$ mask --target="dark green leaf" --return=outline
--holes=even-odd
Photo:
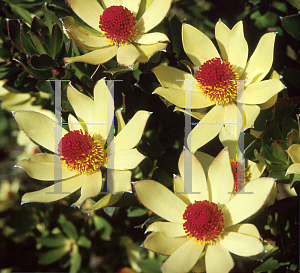
[[[176,53],[176,58],[178,58],[183,50],[183,48],[181,36],[182,24],[176,15],[174,15],[170,21],[171,40],[172,48],[173,52]]]
[[[61,28],[56,24],[54,24],[52,30],[53,48],[53,54],[52,56],[55,60],[57,57],[57,56],[61,49],[63,44],[63,34]]]
[[[41,257],[39,261],[40,264],[44,264],[45,265],[53,263],[57,261],[63,257],[64,255],[68,253],[69,249],[66,247],[61,247],[63,248],[59,248],[51,250],[41,255]]]
[[[18,49],[22,51],[26,54],[28,54],[28,53],[23,46],[21,40],[21,22],[18,20],[11,19],[13,20],[8,20],[8,34],[10,38],[13,43]]]
[[[264,128],[266,124],[266,122],[271,120],[273,115],[271,110],[263,110],[265,111],[261,111],[254,123],[254,129],[258,131],[262,131]]]
[[[26,77],[28,76],[28,72],[26,71],[24,71],[18,75],[17,79],[14,84],[15,87],[19,87],[23,82]]]
[[[53,88],[52,87],[50,82],[48,81],[38,81],[37,86],[38,90],[39,90],[46,93],[53,94],[54,92]]]
[[[45,54],[40,54],[42,55],[33,55],[30,59],[30,63],[33,68],[41,70],[46,70],[53,69],[53,67],[57,67],[58,66],[56,62],[49,56]]]
[[[298,40],[300,40],[300,14],[296,14],[296,15],[287,16],[282,18],[281,19],[283,27],[285,28],[288,33]]]
[[[288,80],[294,87],[299,88],[300,86],[300,71],[296,69],[287,67],[285,67],[283,71],[283,75],[284,79]]]
[[[29,54],[30,55],[36,54],[37,53],[35,49],[34,45],[33,45],[29,35],[30,29],[26,24],[21,24],[21,41],[23,46]]]
[[[52,74],[51,71],[43,71],[34,69],[27,66],[20,62],[20,61],[15,59],[15,61],[16,61],[22,65],[26,71],[34,77],[34,78],[42,80],[50,79],[52,78]]]

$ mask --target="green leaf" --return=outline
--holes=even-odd
[[[17,48],[26,54],[28,54],[28,53],[23,46],[21,40],[21,23],[19,20],[11,19],[12,20],[8,20],[8,34],[10,39]]]
[[[269,177],[276,179],[276,182],[283,183],[289,183],[289,175],[286,175],[286,171],[276,172],[278,171],[272,171],[269,173]]]
[[[279,262],[272,257],[271,257],[262,264],[256,268],[255,268],[253,272],[257,273],[262,272],[268,271],[272,270],[270,271],[277,269],[279,266]]]
[[[287,16],[282,18],[281,19],[282,24],[285,29],[289,34],[295,38],[295,39],[300,40],[300,14],[296,14],[296,15]]]
[[[53,94],[54,92],[53,88],[52,87],[50,82],[48,81],[38,81],[37,86],[38,90],[40,90],[41,92],[50,93],[48,94]]]
[[[91,245],[92,245],[90,240],[86,237],[82,235],[81,235],[78,240],[77,243],[79,246],[84,247],[89,249],[90,247],[91,249]]]
[[[30,59],[30,63],[33,68],[40,70],[46,70],[53,69],[53,67],[57,67],[58,65],[51,57],[45,54],[40,54],[42,55],[33,55]]]
[[[101,235],[101,239],[106,240],[110,240],[111,232],[112,234],[113,229],[109,222],[105,219],[102,217],[95,215],[93,217],[94,224],[97,231],[102,231]]]
[[[73,224],[73,223],[67,220],[66,219],[64,215],[60,214],[59,218],[58,219],[58,223],[61,225],[62,229],[67,236],[71,239],[77,240],[78,236],[78,234],[76,228]]]
[[[17,62],[23,66],[25,70],[35,78],[41,80],[45,80],[50,79],[52,78],[52,74],[51,71],[43,71],[34,69],[29,67],[25,65],[20,61],[16,59],[13,59]]]
[[[25,49],[29,54],[30,55],[36,54],[37,53],[35,48],[31,40],[29,35],[30,29],[26,24],[21,24],[21,40],[22,44]]]
[[[107,194],[96,203],[90,208],[85,212],[90,213],[96,210],[104,208],[112,205],[118,201],[121,198],[122,194]]]
[[[287,138],[287,142],[289,147],[294,144],[297,144],[299,141],[299,135],[297,131],[293,129],[288,133]]]
[[[79,271],[81,267],[81,255],[80,253],[77,245],[74,245],[72,250],[71,255],[70,264],[71,264],[70,268],[69,273],[75,273],[79,272]]]
[[[148,213],[148,209],[142,208],[134,208],[130,207],[132,208],[127,209],[127,217],[139,217],[147,214]]]
[[[62,48],[63,42],[63,34],[61,28],[56,24],[54,24],[52,28],[52,32],[53,48],[53,53],[52,57],[55,59],[56,59],[58,54]]]
[[[39,261],[40,264],[47,265],[53,263],[57,261],[67,254],[69,250],[69,247],[66,247],[65,245],[65,247],[54,249],[47,252],[41,255],[41,257]]]
[[[37,240],[38,242],[44,246],[49,247],[62,247],[66,245],[67,241],[67,239],[61,234],[54,234],[47,237],[42,237]]]
[[[288,80],[294,87],[299,88],[300,84],[300,71],[298,70],[293,68],[285,67],[283,70],[283,74],[284,80]]]
[[[45,3],[42,8],[42,10],[45,16],[47,24],[49,30],[52,29],[53,25],[56,24],[60,27],[61,31],[62,29],[62,25],[59,19],[48,9],[47,4],[48,3]]]
[[[181,38],[182,24],[176,15],[174,15],[170,21],[171,42],[173,52],[176,53],[176,58],[179,58],[180,55],[183,50],[182,40]]]
[[[299,0],[288,0],[289,3],[299,10],[300,10],[300,4]]]
[[[280,142],[278,142],[274,141],[271,146],[272,152],[275,157],[281,161],[285,163],[287,162],[286,154]]]
[[[267,165],[267,164],[263,156],[259,153],[258,152],[256,149],[254,152],[255,157],[259,162],[261,164]]]
[[[22,7],[18,5],[10,4],[12,11],[17,14],[28,23],[30,24],[32,20],[32,15],[27,9],[23,8]]]
[[[41,40],[35,33],[31,32],[29,33],[32,43],[34,46],[36,50],[39,54],[46,54],[47,56],[47,51],[45,49],[43,44]]]
[[[271,121],[273,115],[271,110],[263,110],[265,111],[261,111],[254,123],[254,129],[258,131],[263,131],[267,121]]]
[[[147,260],[142,260],[138,262],[138,266],[142,269],[142,272],[149,273],[160,273],[161,271],[161,265],[157,260],[151,259],[145,259]]]

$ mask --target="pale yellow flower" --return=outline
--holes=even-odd
[[[131,0],[101,0],[101,5],[95,0],[91,0],[87,2],[80,0],[67,0],[72,10],[84,21],[91,27],[87,27],[77,22],[71,17],[64,18],[64,25],[73,41],[79,46],[92,51],[81,56],[64,58],[66,63],[77,62],[85,62],[91,64],[101,64],[106,62],[117,55],[117,62],[122,65],[132,67],[135,61],[146,63],[155,52],[166,49],[166,44],[161,42],[169,41],[165,34],[157,32],[147,33],[161,22],[166,15],[170,7],[172,0],[155,0],[151,1]]]
[[[253,225],[247,223],[239,224],[259,210],[264,203],[274,184],[274,180],[270,178],[259,178],[251,181],[244,188],[246,192],[252,192],[252,194],[243,194],[239,192],[232,198],[231,192],[234,186],[234,180],[230,164],[228,151],[224,149],[214,160],[208,170],[207,178],[201,165],[194,155],[190,154],[192,161],[190,174],[185,173],[184,151],[180,157],[178,165],[181,177],[174,177],[174,194],[158,182],[147,180],[135,183],[135,189],[140,202],[146,207],[161,217],[167,220],[167,222],[155,222],[148,227],[147,232],[153,232],[147,238],[143,244],[145,248],[164,255],[170,256],[161,268],[163,273],[181,273],[190,271],[214,273],[221,272],[228,272],[233,268],[234,263],[229,252],[245,257],[256,255],[264,250],[257,228]],[[193,192],[183,192],[189,180],[192,186]]]
[[[153,71],[162,86],[154,91],[178,107],[195,110],[210,107],[206,115],[193,111],[192,115],[201,120],[196,126],[188,137],[191,141],[190,151],[194,152],[202,146],[218,135],[225,122],[225,128],[230,135],[237,140],[237,125],[232,123],[236,123],[238,114],[237,101],[237,80],[244,80],[244,100],[239,102],[244,104],[244,127],[240,130],[245,130],[252,126],[260,111],[260,105],[266,107],[272,104],[277,93],[285,87],[276,75],[269,80],[263,80],[270,70],[273,60],[273,52],[275,37],[275,33],[266,33],[260,40],[256,49],[248,61],[248,46],[244,36],[242,21],[238,22],[231,30],[219,20],[215,28],[215,34],[220,50],[220,54],[210,39],[199,30],[188,24],[182,24],[182,37],[184,50],[192,62],[193,75],[172,67],[161,66],[155,67]],[[191,91],[190,105],[189,106],[185,93],[187,89]]]
[[[41,190],[25,194],[22,199],[22,203],[33,202],[49,202],[59,200],[81,188],[81,197],[72,205],[79,206],[88,198],[98,195],[102,186],[102,180],[106,175],[106,169],[111,169],[114,189],[110,188],[111,192],[122,192],[131,190],[131,173],[128,169],[133,169],[145,158],[135,147],[141,138],[149,113],[145,111],[139,111],[117,135],[111,143],[106,143],[110,126],[107,122],[108,118],[108,104],[113,104],[113,97],[106,95],[110,93],[103,79],[95,84],[94,95],[94,100],[78,91],[69,84],[67,92],[68,98],[76,114],[77,118],[70,114],[68,120],[69,132],[47,116],[33,111],[14,111],[14,116],[23,131],[35,142],[54,153],[38,153],[27,160],[25,159],[18,162],[17,166],[22,168],[34,179],[46,181],[51,181],[58,179],[55,184]],[[57,126],[61,131],[61,136],[57,140],[57,133]]]
[[[293,173],[300,174],[300,144],[292,144],[287,151],[289,155],[293,162],[293,164],[288,168],[286,173],[289,174]]]

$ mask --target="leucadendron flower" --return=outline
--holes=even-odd
[[[91,27],[87,27],[77,22],[71,17],[63,18],[64,25],[72,40],[79,46],[92,51],[81,56],[64,58],[66,63],[77,62],[83,62],[96,65],[104,63],[108,61],[115,56],[117,56],[117,62],[122,65],[132,67],[135,61],[146,63],[155,52],[165,49],[167,45],[161,42],[169,41],[165,34],[158,32],[147,33],[161,22],[166,15],[170,7],[172,0],[155,0],[151,1],[131,0],[101,0],[101,5],[95,0],[91,0],[87,2],[80,0],[67,0],[72,10],[84,21]]]
[[[224,148],[209,166],[207,177],[201,165],[194,155],[187,150],[181,154],[178,165],[181,177],[175,175],[174,182],[174,190],[175,194],[156,181],[148,180],[138,182],[134,184],[137,195],[141,203],[150,210],[168,221],[155,222],[148,227],[147,232],[152,232],[146,239],[143,244],[145,248],[164,255],[170,256],[162,266],[162,272],[167,273],[181,273],[190,271],[214,273],[219,272],[228,272],[235,266],[230,252],[240,256],[246,257],[260,254],[264,249],[258,230],[253,224],[246,223],[238,224],[258,211],[265,202],[274,184],[274,180],[270,178],[260,178],[250,181],[243,189],[250,194],[238,193],[232,197],[234,182],[228,151]],[[189,153],[187,158],[191,158],[191,173],[186,173],[184,158],[185,153]],[[191,188],[190,192],[185,191],[185,188]]]
[[[201,120],[193,130],[189,137],[191,141],[191,151],[193,152],[217,136],[223,126],[237,140],[237,124],[231,124],[237,122],[237,93],[238,85],[245,89],[242,97],[238,101],[244,107],[244,128],[239,128],[239,131],[247,129],[252,126],[260,111],[260,106],[269,101],[274,102],[275,95],[285,87],[277,76],[267,80],[263,80],[272,67],[275,33],[268,33],[262,36],[252,56],[248,59],[248,45],[244,37],[242,21],[238,22],[231,30],[219,20],[215,28],[215,34],[220,50],[220,54],[210,39],[199,30],[188,24],[182,24],[182,39],[185,52],[192,62],[191,68],[192,74],[180,70],[172,67],[161,66],[155,67],[153,71],[162,86],[156,89],[154,93],[158,94],[180,108],[192,110],[192,115]],[[196,109],[204,109],[207,113],[203,118],[203,113],[198,113]],[[186,93],[189,89],[191,98],[187,100]]]
[[[286,174],[290,174],[294,173],[300,175],[300,144],[292,144],[287,151],[289,155],[292,160],[293,164],[291,164],[287,170]]]
[[[109,171],[112,183],[108,185],[110,192],[117,193],[131,190],[131,173],[129,169],[135,168],[145,157],[135,148],[141,137],[149,115],[148,111],[138,111],[126,125],[120,115],[120,111],[117,115],[120,131],[110,144],[106,142],[114,122],[109,122],[109,116],[114,117],[107,105],[115,105],[104,80],[99,80],[95,86],[94,91],[94,100],[78,91],[70,85],[67,90],[67,95],[77,117],[69,113],[68,120],[69,132],[52,119],[40,113],[31,111],[17,111],[13,113],[16,120],[24,132],[35,142],[53,153],[39,153],[28,159],[22,160],[15,165],[23,169],[34,179],[45,181],[54,181],[55,183],[48,187],[34,192],[26,193],[22,199],[22,203],[35,202],[52,202],[63,198],[81,188],[81,196],[72,206],[80,206],[88,198],[98,195],[102,187],[102,180]]]

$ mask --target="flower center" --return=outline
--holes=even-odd
[[[230,159],[231,167],[233,173],[234,179],[234,190],[233,188],[234,193],[236,193],[240,191],[243,186],[250,182],[251,176],[251,174],[248,168],[245,168],[244,178],[244,182],[243,185],[238,185],[238,180],[237,166],[237,161],[233,159]]]
[[[136,23],[136,19],[130,11],[126,7],[120,6],[110,6],[109,8],[105,9],[102,15],[100,16],[99,27],[104,33],[106,37],[112,45],[121,46],[125,44],[128,44],[133,41],[135,35],[138,31],[134,27]]]
[[[104,156],[104,150],[102,145],[98,138],[87,133],[87,131],[78,130],[74,130],[69,132],[63,136],[59,143],[58,148],[58,154],[63,162],[63,165],[67,167],[68,170],[74,171],[80,174],[91,174],[99,170],[103,162]]]
[[[196,201],[192,204],[188,205],[183,215],[183,219],[186,221],[183,224],[183,228],[188,237],[190,237],[194,241],[201,244],[212,243],[217,241],[224,229],[224,219],[222,211],[218,207],[215,203],[206,200],[202,201]]]
[[[201,93],[212,102],[218,104],[230,103],[236,98],[237,92],[237,82],[235,81],[239,79],[238,73],[235,72],[230,63],[223,60],[219,58],[213,58],[203,63],[200,67],[195,76]]]

